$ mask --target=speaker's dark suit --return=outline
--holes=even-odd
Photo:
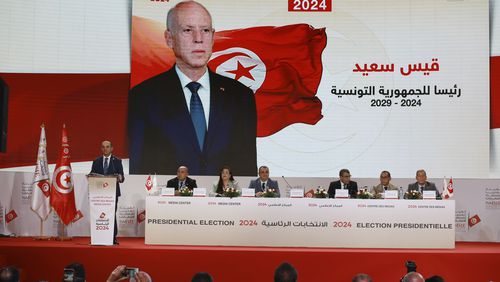
[[[114,239],[116,242],[117,230],[117,223],[116,218],[117,204],[118,198],[121,194],[120,187],[119,183],[123,183],[124,179],[124,175],[122,163],[122,160],[112,155],[110,157],[108,169],[107,173],[105,174],[103,166],[104,162],[104,157],[102,156],[94,160],[92,166],[91,173],[95,173],[103,175],[117,175],[121,175],[121,182],[117,178],[116,189],[115,215]]]
[[[203,149],[199,148],[195,131],[178,75],[173,67],[168,71],[147,80],[133,88],[129,93],[128,128],[130,167],[130,174],[147,174],[151,173],[166,174],[176,171],[179,166],[187,166],[192,175],[218,175],[222,165],[230,165],[234,175],[254,175],[256,170],[256,108],[254,94],[250,89],[237,81],[209,71],[210,87],[210,107],[209,124]]]
[[[116,197],[119,197],[121,194],[120,187],[119,183],[123,183],[124,179],[124,175],[122,163],[122,160],[112,155],[110,157],[110,162],[108,168],[107,174],[104,174],[103,164],[104,162],[104,157],[102,156],[94,160],[92,166],[91,173],[95,173],[103,175],[117,175],[115,174],[121,175],[121,181],[117,180],[116,187]]]
[[[334,198],[335,196],[336,189],[340,189],[342,188],[341,185],[340,180],[332,182],[331,182],[329,186],[328,193],[330,198]],[[356,198],[358,190],[357,183],[351,180],[347,186],[348,192],[351,198]]]
[[[171,179],[167,181],[167,187],[171,188],[175,188],[175,190],[178,190],[179,188],[179,179],[176,177]],[[191,190],[194,188],[197,188],[197,185],[196,180],[192,179],[193,178],[186,177],[185,182],[185,186]]]

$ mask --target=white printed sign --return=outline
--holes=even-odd
[[[285,247],[336,247],[359,248],[455,248],[455,201],[398,200],[357,200],[270,198],[176,198],[146,197],[146,244],[175,245],[262,246]]]
[[[116,177],[109,177],[89,176],[88,179],[90,211],[91,245],[113,245],[113,236],[115,221],[116,186]]]

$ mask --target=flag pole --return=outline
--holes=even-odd
[[[46,241],[51,239],[52,238],[48,236],[44,236],[43,224],[44,220],[39,216],[40,222],[40,236],[36,236],[32,238],[35,240],[42,240]],[[41,130],[44,130],[45,126],[45,124],[43,121],[40,126]],[[38,165],[38,161],[37,162],[37,167]],[[36,158],[38,159],[38,157]],[[50,211],[49,212],[50,214]]]
[[[43,222],[44,222],[40,217],[40,236],[36,236],[32,238],[35,240],[37,240],[46,241],[51,240],[51,237],[49,236],[44,236]]]
[[[60,220],[60,225],[58,235],[56,238],[57,241],[71,241],[72,239],[72,237],[68,236],[65,235],[66,231],[67,233],[66,226],[62,220],[61,218]]]

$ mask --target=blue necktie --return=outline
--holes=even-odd
[[[109,166],[108,160],[107,156],[104,161],[103,170],[103,174],[106,175],[107,175]]]
[[[190,101],[190,111],[191,117],[196,133],[200,149],[203,151],[204,139],[206,132],[206,123],[203,106],[201,102],[200,98],[198,94],[198,90],[201,86],[201,84],[197,82],[191,82],[186,85],[192,94]]]

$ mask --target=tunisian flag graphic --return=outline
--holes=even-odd
[[[66,128],[63,124],[62,133],[62,144],[58,161],[57,161],[53,176],[51,188],[50,203],[53,208],[61,219],[61,220],[66,226],[74,220],[77,213],[75,202],[74,189],[71,166],[70,161],[69,146]]]
[[[272,135],[287,126],[296,123],[316,124],[322,117],[321,111],[322,105],[316,94],[321,78],[323,68],[321,58],[322,53],[326,45],[327,36],[324,28],[316,29],[307,24],[295,24],[286,26],[266,26],[216,32],[213,53],[208,65],[211,70],[217,73],[237,80],[251,88],[255,93],[258,120],[257,129],[257,136],[262,137]],[[163,35],[164,27],[162,23],[133,16],[131,88],[147,79],[168,69],[175,63],[175,57],[171,49],[167,47]]]

